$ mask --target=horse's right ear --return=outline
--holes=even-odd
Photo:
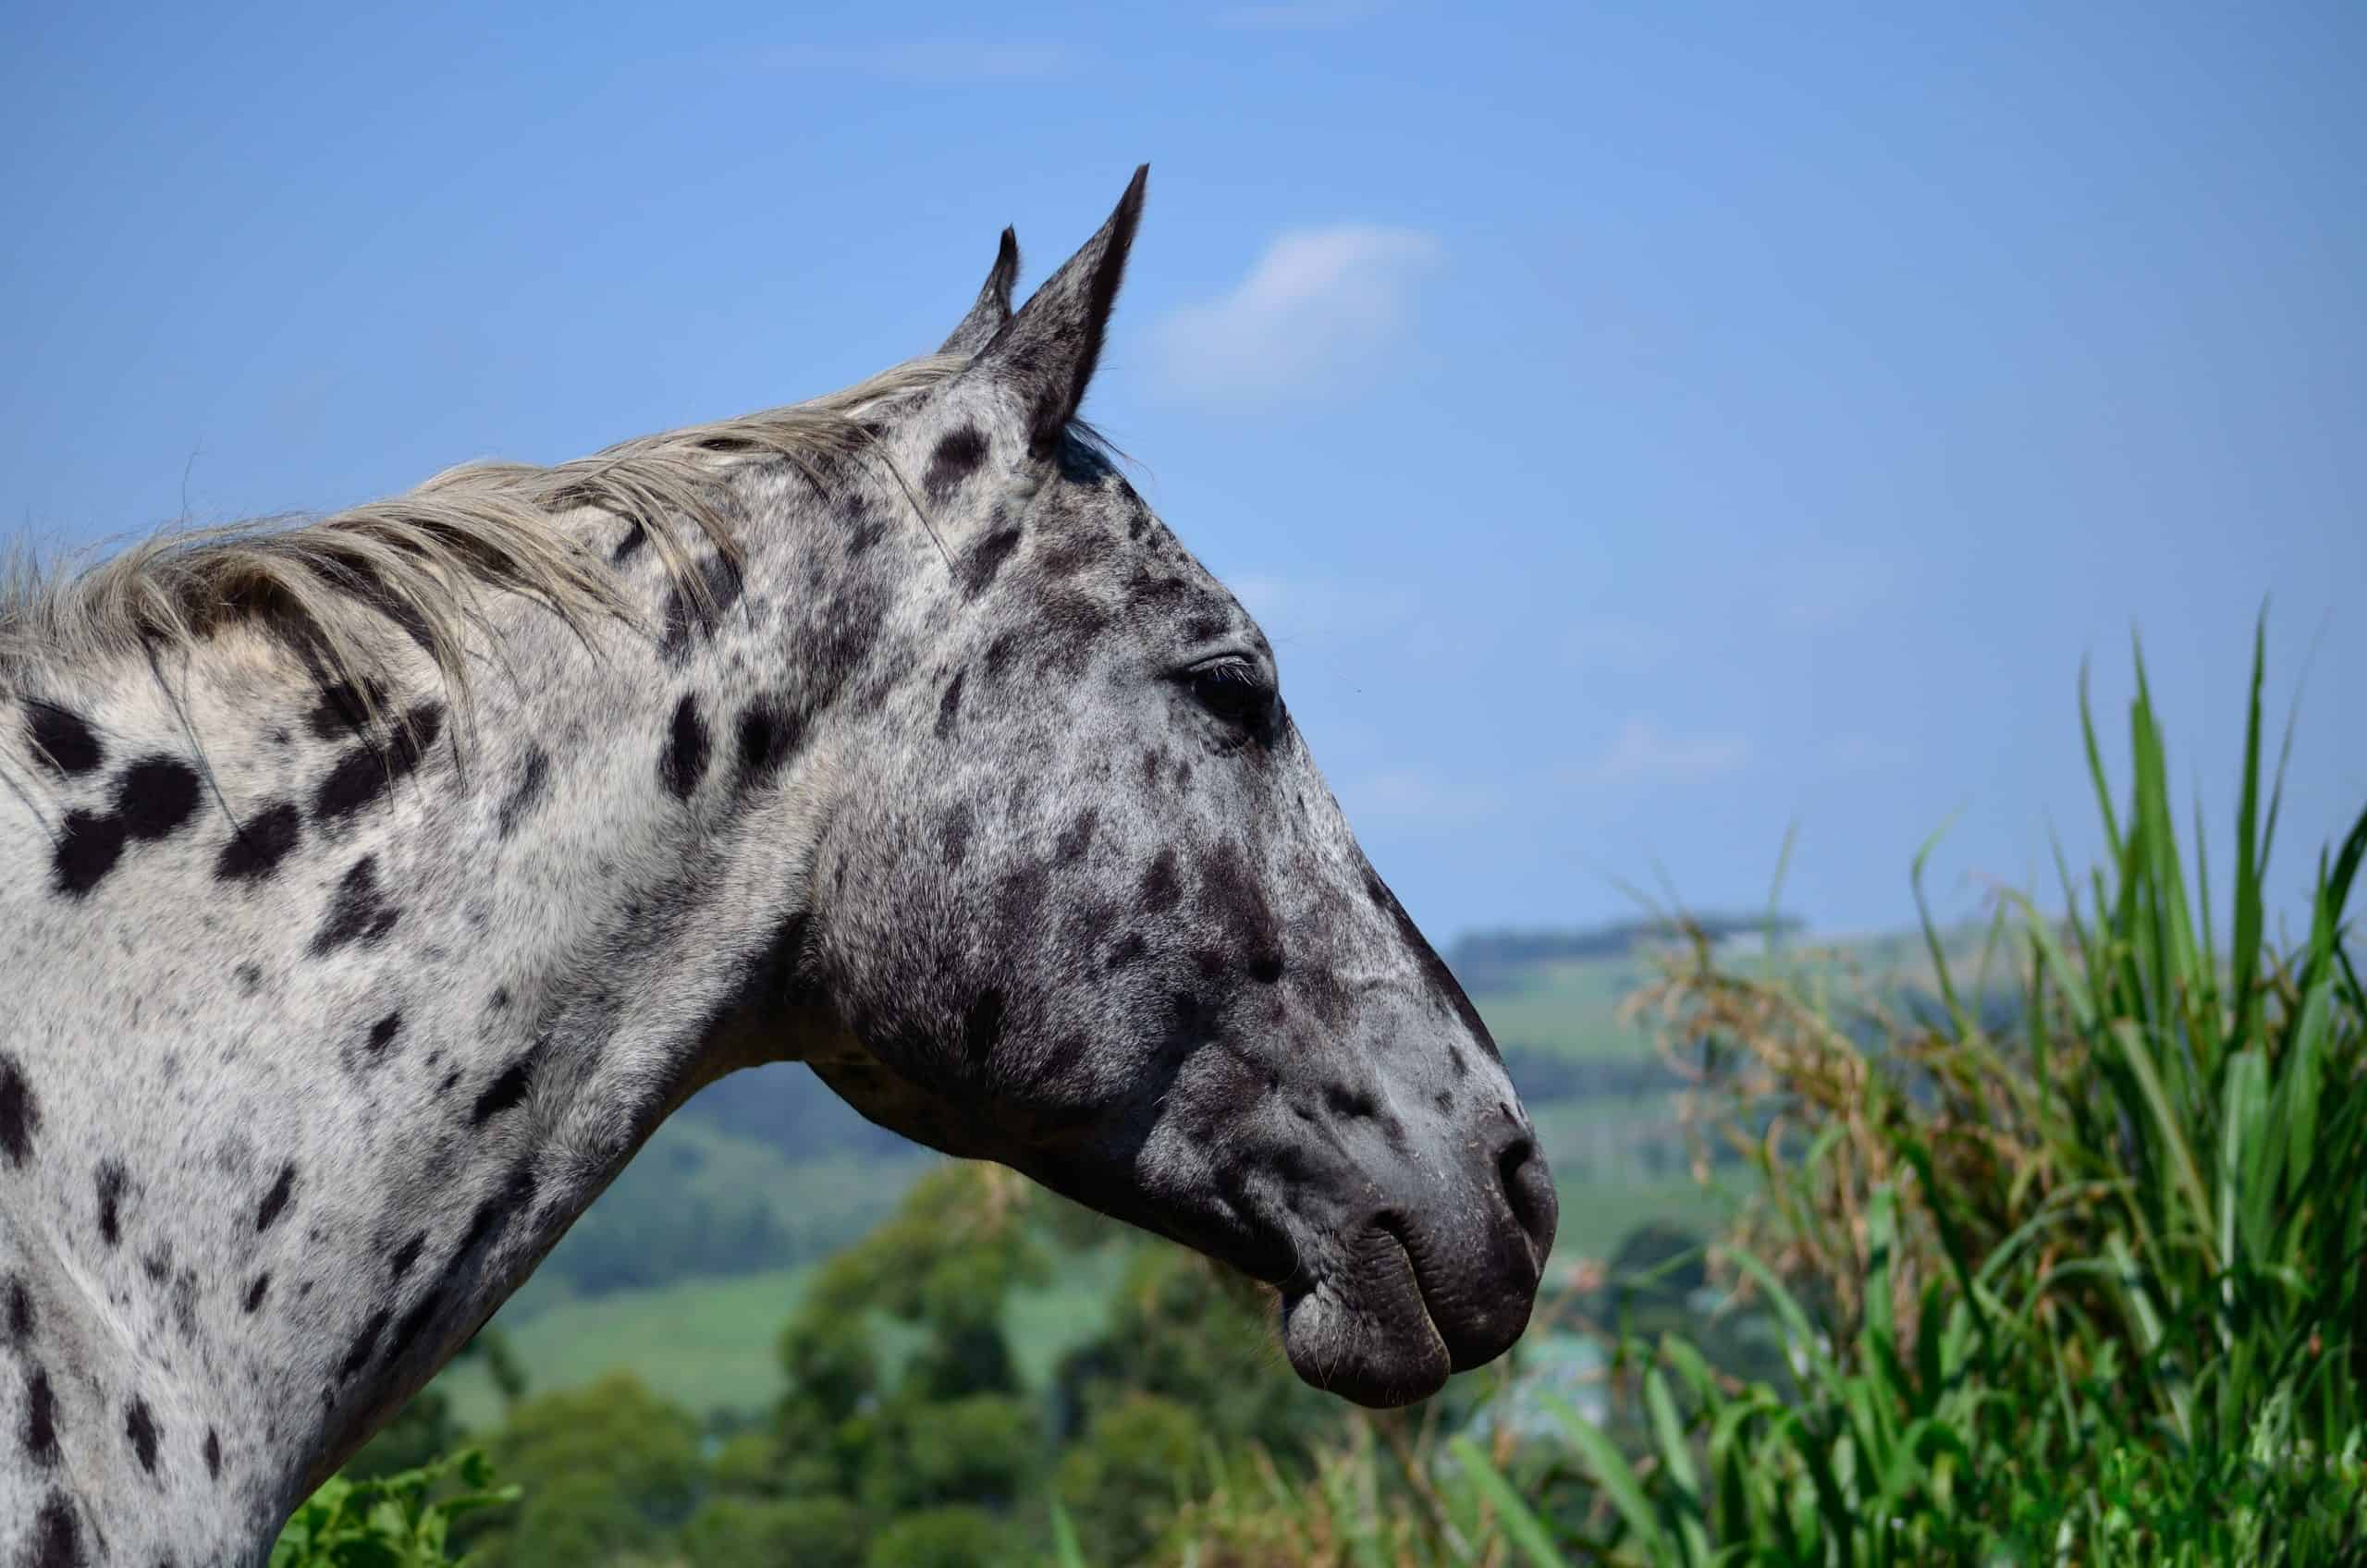
[[[971,310],[940,348],[938,353],[974,356],[986,346],[1011,318],[1012,295],[1021,260],[1013,228],[1008,227],[1002,231],[997,259]]]
[[[1049,278],[975,356],[961,376],[989,381],[1017,401],[1030,453],[1040,459],[1055,452],[1078,408],[1095,369],[1142,208],[1148,165],[1138,168],[1121,201],[1099,232]]]

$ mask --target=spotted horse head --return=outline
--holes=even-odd
[[[933,637],[923,678],[869,711],[839,747],[799,944],[799,976],[839,1024],[836,1046],[803,1053],[829,1085],[871,1119],[950,1154],[1000,1161],[1085,1205],[1199,1250],[1277,1289],[1288,1359],[1305,1380],[1371,1406],[1405,1403],[1503,1353],[1525,1329],[1556,1227],[1557,1194],[1486,1023],[1365,855],[1290,714],[1275,655],[1253,618],[1157,517],[1076,417],[1101,349],[1145,196],[1140,171],[1103,227],[1014,313],[1009,306],[1017,252],[1010,233],[977,302],[944,347],[968,363],[885,415],[881,436],[916,483],[945,562],[908,589]]]

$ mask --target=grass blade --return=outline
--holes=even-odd
[[[1518,1547],[1534,1568],[1569,1568],[1543,1522],[1468,1437],[1452,1437],[1448,1446],[1461,1466],[1463,1476],[1494,1507],[1505,1536]],[[1648,1507],[1644,1508],[1645,1539],[1650,1542],[1655,1523]],[[1630,1473],[1627,1478],[1640,1503],[1641,1494]],[[1614,1449],[1609,1458],[1625,1470]]]

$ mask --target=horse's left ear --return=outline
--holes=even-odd
[[[989,376],[1016,396],[1022,409],[1031,452],[1041,457],[1056,450],[1079,406],[1095,369],[1143,205],[1147,168],[1140,165],[1115,210],[1095,236],[1043,284],[1026,304],[996,333],[963,375]]]
[[[971,310],[937,352],[942,355],[976,355],[1012,318],[1012,294],[1019,270],[1020,256],[1014,230],[1008,227],[1002,231],[996,261]]]

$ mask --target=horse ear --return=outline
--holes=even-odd
[[[1030,450],[1040,456],[1055,450],[1077,410],[1095,369],[1143,205],[1148,166],[1139,166],[1115,210],[1095,236],[1043,284],[978,354],[967,374],[989,375],[1018,397],[1025,419]]]
[[[976,355],[1012,317],[1012,295],[1021,262],[1014,229],[1007,227],[1002,232],[996,261],[968,313],[938,349],[939,354]]]

